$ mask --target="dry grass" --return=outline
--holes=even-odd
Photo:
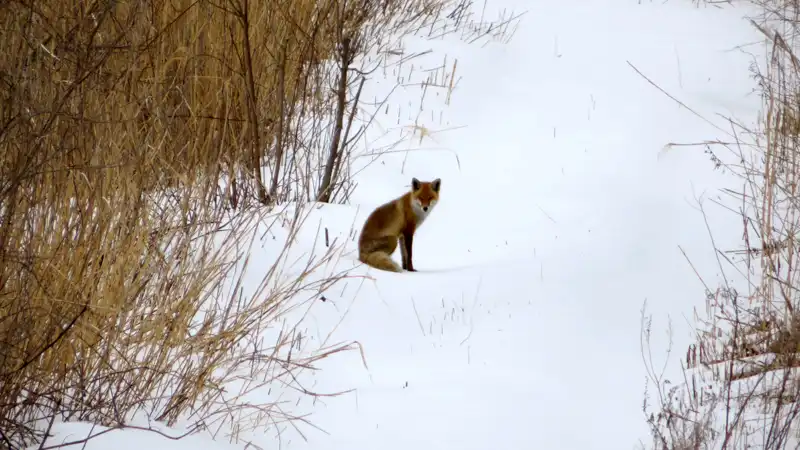
[[[12,1],[0,3],[0,264],[0,448],[17,448],[42,440],[55,420],[84,420],[114,428],[125,426],[134,414],[170,424],[185,420],[190,430],[240,429],[236,422],[247,416],[251,427],[295,418],[278,404],[243,404],[225,390],[230,381],[244,382],[241,393],[276,380],[305,392],[294,377],[297,371],[311,369],[315,360],[351,347],[346,342],[305,356],[291,355],[298,339],[296,329],[282,322],[299,292],[321,292],[343,274],[308,279],[307,275],[334,257],[335,249],[310,261],[303,275],[279,284],[279,265],[264,269],[262,284],[253,295],[243,297],[234,262],[246,259],[256,226],[276,203],[291,200],[334,200],[347,180],[349,133],[363,75],[348,68],[357,57],[388,54],[391,48],[382,38],[429,30],[458,29],[466,2],[426,0],[348,1],[344,0],[94,1],[57,0],[48,2]],[[267,343],[260,337],[271,328],[277,339]],[[294,215],[290,229],[299,226],[303,218]],[[492,28],[474,31],[473,35],[492,34]]]
[[[800,381],[797,369],[800,365],[800,273],[798,236],[800,232],[800,205],[797,201],[800,181],[800,61],[797,57],[800,46],[800,3],[795,1],[760,0],[755,3],[764,13],[754,18],[751,24],[761,31],[767,43],[766,60],[753,67],[763,99],[762,117],[756,130],[730,120],[732,135],[708,147],[729,150],[734,159],[732,164],[719,163],[741,178],[743,189],[738,192],[726,192],[738,205],[743,226],[743,246],[739,250],[716,249],[723,284],[716,287],[706,283],[706,318],[697,318],[696,341],[680,358],[685,377],[682,383],[669,387],[651,364],[648,368],[659,402],[648,417],[654,439],[653,449],[736,449],[753,448],[772,449],[795,448],[800,444]],[[643,343],[649,348],[649,321],[643,320]]]

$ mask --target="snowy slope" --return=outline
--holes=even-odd
[[[696,8],[689,1],[647,2],[612,0],[586,2],[492,0],[490,8],[529,11],[510,44],[480,47],[449,43],[417,43],[423,49],[437,44],[458,60],[459,84],[444,115],[447,122],[420,118],[431,130],[463,126],[407,145],[428,150],[386,155],[359,173],[351,205],[332,205],[313,210],[298,242],[306,252],[320,229],[328,228],[331,238],[348,239],[347,250],[356,250],[355,235],[371,209],[408,189],[411,178],[442,178],[442,200],[415,238],[414,258],[418,273],[383,273],[358,265],[350,251],[329,272],[355,267],[351,274],[371,277],[343,280],[314,305],[304,325],[317,342],[356,340],[362,345],[366,368],[358,351],[320,362],[321,371],[307,375],[307,389],[320,393],[357,389],[352,394],[297,403],[314,414],[309,420],[327,433],[304,427],[305,441],[291,427],[281,426],[280,448],[342,450],[545,448],[550,449],[631,449],[648,433],[641,409],[645,380],[639,338],[642,303],[655,315],[654,355],[660,359],[666,349],[666,314],[671,315],[678,355],[689,341],[687,318],[704,301],[702,288],[678,247],[684,249],[699,272],[712,279],[717,270],[703,216],[698,212],[695,197],[716,197],[719,187],[736,185],[736,181],[717,171],[701,147],[662,148],[669,142],[687,143],[722,137],[723,133],[675,103],[637,74],[628,61],[668,92],[727,130],[719,112],[753,124],[760,105],[747,69],[753,57],[733,47],[758,40],[739,8]],[[729,249],[737,244],[741,230],[734,216],[706,202],[717,245]],[[191,445],[148,436],[147,448],[202,448],[197,436]],[[275,241],[254,248],[254,266],[269,267]],[[278,448],[274,430],[246,434],[260,448]],[[86,447],[90,449],[115,448],[112,433]],[[404,114],[397,126],[394,115],[382,129],[411,124],[416,118]],[[140,435],[126,430],[119,441],[139,440]],[[418,95],[410,91],[400,103],[414,104]],[[78,431],[62,424],[59,436]],[[370,95],[379,95],[383,86],[373,83]],[[432,66],[442,63],[438,57],[422,63]],[[208,448],[235,448],[210,442]]]
[[[289,448],[461,448],[632,448],[646,431],[641,409],[645,376],[639,344],[640,312],[645,299],[656,318],[654,342],[657,359],[666,351],[666,313],[673,317],[675,351],[682,353],[688,340],[686,319],[704,301],[702,288],[677,246],[684,248],[699,271],[713,281],[716,264],[706,228],[694,198],[737,183],[716,172],[702,148],[680,147],[661,152],[667,142],[697,142],[725,135],[683,109],[639,76],[627,61],[698,112],[726,126],[714,113],[730,114],[752,124],[759,107],[747,69],[752,57],[731,48],[756,39],[739,10],[697,9],[683,2],[649,3],[606,1],[566,8],[561,2],[536,2],[510,44],[480,49],[455,49],[463,79],[446,114],[453,126],[468,124],[466,128],[439,134],[422,146],[453,148],[460,159],[460,170],[448,152],[415,152],[405,160],[405,173],[398,171],[403,155],[369,167],[354,200],[366,210],[383,200],[370,194],[393,185],[399,195],[414,176],[423,179],[442,178],[442,200],[415,239],[416,274],[375,274],[377,285],[365,284],[338,334],[364,343],[370,370],[333,362],[320,373],[318,389],[358,386],[357,399],[337,399],[315,413],[315,423],[333,434],[310,438],[310,444],[295,442]],[[736,218],[705,202],[718,246],[733,248],[741,232]],[[424,270],[465,268],[428,274]]]

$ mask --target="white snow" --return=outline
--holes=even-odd
[[[704,290],[680,249],[687,253],[697,271],[713,280],[717,264],[697,197],[717,198],[719,187],[737,187],[737,180],[716,170],[702,147],[663,148],[669,142],[690,143],[727,136],[649,84],[629,64],[725,131],[730,128],[717,112],[754,125],[760,106],[748,68],[754,57],[736,46],[758,41],[742,7],[696,8],[690,1],[644,2],[609,0],[588,2],[491,0],[489,8],[528,11],[511,43],[481,47],[449,42],[414,42],[415,48],[437,47],[458,60],[456,89],[440,123],[423,114],[418,121],[431,129],[458,128],[407,143],[415,152],[387,154],[359,173],[351,203],[313,209],[294,252],[325,251],[321,236],[327,227],[331,238],[346,239],[348,254],[320,271],[328,274],[354,267],[350,276],[325,293],[326,301],[315,302],[304,325],[317,344],[354,340],[361,344],[367,367],[358,351],[340,354],[318,363],[319,372],[305,374],[306,388],[319,394],[354,389],[352,394],[301,400],[295,408],[314,413],[308,420],[326,432],[300,425],[307,441],[289,426],[242,434],[260,448],[325,450],[492,449],[629,449],[649,440],[642,408],[645,380],[639,337],[641,309],[645,299],[654,318],[654,356],[665,357],[667,316],[672,317],[674,358],[680,358],[688,342],[692,310],[704,304]],[[408,190],[412,176],[423,180],[442,179],[441,201],[414,239],[414,263],[419,272],[396,274],[369,270],[355,261],[356,235],[372,208]],[[109,433],[86,445],[91,450],[114,448],[182,449],[245,448],[244,440],[235,445],[201,435],[177,442],[136,430]],[[732,249],[740,241],[741,227],[735,216],[707,200],[704,204],[717,246]],[[408,91],[399,125],[396,112],[379,118],[387,143],[398,136],[402,127],[413,123],[417,91]],[[259,278],[274,259],[281,240],[268,236],[254,247],[250,268]],[[52,444],[87,431],[86,424],[58,424]],[[440,65],[441,54],[415,64]],[[374,82],[368,95],[381,95],[382,84]],[[256,392],[252,401],[268,398]]]

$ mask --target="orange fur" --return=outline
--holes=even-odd
[[[403,270],[414,271],[412,260],[412,251],[413,237],[415,232],[431,212],[438,201],[441,182],[440,178],[430,182],[421,182],[413,177],[411,191],[400,197],[378,207],[368,217],[362,229],[359,239],[359,261],[378,269],[399,272]],[[399,240],[402,259],[402,268],[391,259],[391,255],[398,246]]]

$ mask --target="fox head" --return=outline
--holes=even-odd
[[[416,178],[412,178],[412,206],[422,212],[424,216],[431,211],[438,201],[441,183],[441,179],[438,178],[430,182],[421,182]]]

